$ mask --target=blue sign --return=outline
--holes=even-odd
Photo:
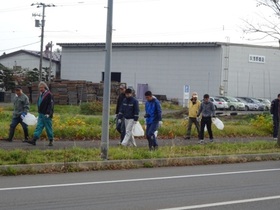
[[[189,93],[190,91],[190,86],[189,85],[185,85],[184,87],[184,91],[185,93]]]

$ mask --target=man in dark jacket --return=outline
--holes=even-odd
[[[122,142],[121,145],[126,146],[130,143],[134,146],[137,146],[133,134],[132,136],[132,131],[134,124],[138,121],[139,115],[139,105],[138,100],[135,99],[132,95],[132,90],[128,88],[128,89],[125,90],[125,94],[126,98],[124,99],[118,115],[118,120],[120,124],[122,118],[126,119],[125,120],[125,123],[126,133]]]
[[[155,133],[158,129],[158,127],[162,125],[162,112],[160,103],[158,99],[155,99],[157,98],[153,96],[151,91],[147,91],[145,94],[146,101],[145,106],[145,112],[146,112],[144,117],[146,118],[146,137],[148,141],[149,147],[150,150],[154,150],[158,149],[158,144]]]
[[[40,82],[38,86],[39,88],[40,94],[38,98],[37,104],[39,116],[38,115],[38,120],[37,124],[32,141],[27,141],[27,143],[34,145],[36,145],[36,141],[39,139],[42,132],[45,127],[49,141],[48,147],[49,146],[53,146],[53,138],[52,120],[54,109],[54,105],[53,96],[45,82]]]
[[[199,138],[200,140],[200,144],[204,144],[204,129],[205,125],[206,125],[210,140],[210,142],[213,142],[213,135],[211,126],[212,122],[212,117],[215,117],[215,111],[214,104],[209,100],[209,96],[210,95],[206,94],[204,96],[203,102],[202,102],[198,112],[197,117],[199,117],[201,113],[202,116],[201,121],[201,125]]]
[[[277,139],[279,127],[279,115],[280,107],[279,109],[280,103],[279,104],[280,98],[280,94],[278,94],[278,98],[274,99],[271,103],[270,113],[273,115],[273,137],[276,141]]]
[[[116,113],[116,120],[117,118],[117,117],[120,111],[120,109],[122,105],[123,101],[125,98],[125,92],[126,88],[125,84],[121,84],[119,89],[120,91],[120,95],[118,97],[117,101],[116,110],[115,115]],[[116,128],[119,133],[121,134],[121,138],[120,143],[121,144],[124,138],[126,132],[125,129],[125,121],[123,117],[119,123],[118,119],[116,123]]]
[[[23,142],[27,142],[28,140],[28,125],[26,125],[23,121],[23,119],[28,112],[29,110],[29,100],[27,96],[22,92],[22,88],[19,86],[18,85],[15,89],[14,109],[13,114],[12,122],[10,125],[9,136],[7,140],[6,138],[7,141],[12,142],[14,135],[15,129],[18,124],[21,124],[22,127],[24,132],[24,138]]]

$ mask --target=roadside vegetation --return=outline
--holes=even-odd
[[[270,136],[272,132],[272,122],[270,114],[266,114],[250,115],[230,115],[218,117],[226,124],[224,130],[217,130],[213,124],[213,130],[215,138],[238,137],[258,137],[260,141],[236,143],[231,143],[227,142],[202,145],[193,145],[181,146],[177,145],[167,146],[162,146],[156,151],[151,152],[144,148],[135,148],[111,147],[109,153],[110,160],[154,160],[163,158],[167,159],[193,157],[204,157],[245,154],[266,154],[280,152],[274,141],[262,141],[262,137]],[[75,139],[75,141],[93,139],[99,140],[101,138],[102,114],[102,107],[100,103],[90,103],[79,106],[56,106],[53,121],[53,125],[56,141],[71,140]],[[36,173],[29,171],[17,171],[12,165],[28,164],[61,163],[75,163],[91,161],[100,161],[100,148],[80,148],[76,147],[71,149],[29,150],[16,149],[12,150],[8,150],[0,149],[0,166],[10,166],[0,170],[0,174],[5,175],[15,175],[25,173]],[[187,110],[177,106],[167,103],[162,104],[164,114],[163,125],[159,130],[158,139],[165,139],[184,138],[186,131],[187,121],[186,116]],[[0,138],[4,138],[7,136],[12,116],[12,105],[0,107]],[[120,134],[115,130],[114,111],[114,104],[111,108],[110,126],[109,131],[110,139],[114,139],[118,140]],[[18,125],[15,136],[16,139],[21,139],[23,135],[21,126]],[[127,166],[116,165],[114,169],[129,168],[136,166]],[[30,112],[37,115],[35,105],[32,105]],[[74,169],[67,168],[67,171],[77,171],[84,170],[78,167]],[[30,135],[34,132],[35,126],[29,126]],[[150,162],[142,166],[145,167],[155,167]],[[144,126],[144,118],[140,115],[140,123]],[[191,134],[195,137],[198,136],[194,128]],[[103,167],[96,167],[92,170],[99,170]],[[43,133],[42,138],[46,138],[46,134]],[[143,104],[139,110],[144,110]],[[173,165],[180,165],[180,163],[173,163]],[[51,171],[42,171],[39,173],[49,172]],[[64,166],[62,171],[66,170]],[[165,110],[169,110],[168,114]],[[208,134],[206,133],[206,139]]]
[[[278,152],[279,148],[275,146],[275,142],[268,142],[259,140],[259,141],[243,143],[226,143],[198,145],[178,146],[175,145],[171,146],[162,146],[157,150],[152,152],[143,147],[144,148],[125,147],[111,147],[109,151],[110,160],[138,160],[147,159],[170,158],[190,157],[205,156],[237,155],[240,154],[264,154]],[[47,150],[24,150],[20,149],[10,150],[6,150],[0,149],[0,165],[32,164],[43,163],[60,163],[92,161],[101,161],[100,154],[100,148],[80,148],[76,147],[71,149]]]
[[[55,106],[55,112],[53,120],[53,125],[55,136],[55,140],[82,140],[93,139],[97,140],[101,138],[102,124],[102,106],[100,102],[94,103],[86,103],[79,106]],[[225,129],[221,131],[217,129],[213,126],[213,131],[216,137],[235,137],[270,136],[272,132],[272,122],[270,114],[262,114],[258,115],[252,115],[222,116],[218,117],[225,123]],[[164,115],[163,120],[163,125],[159,130],[159,138],[164,139],[171,139],[184,136],[186,132],[187,120],[185,118],[187,110],[175,105],[167,103],[162,103],[163,110],[170,110],[172,111]],[[6,106],[4,107],[0,107],[0,124],[1,128],[0,133],[0,138],[6,138],[9,130],[9,126],[11,122],[13,106]],[[119,138],[119,134],[115,129],[115,123],[114,106],[112,104],[110,114],[111,112],[109,132],[110,139],[115,139]],[[15,133],[15,138],[18,139],[22,138],[23,134],[22,128],[18,126]],[[144,126],[144,114],[142,111],[142,117],[140,113],[140,123]],[[32,105],[30,112],[37,115],[35,105]],[[36,126],[29,126],[30,135],[32,134]],[[197,136],[195,129],[193,129],[192,135]],[[46,138],[46,134],[44,131],[41,138]],[[141,105],[139,110],[144,110],[143,104]]]

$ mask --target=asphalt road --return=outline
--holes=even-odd
[[[239,164],[217,165],[185,167],[160,168],[112,171],[99,171],[80,173],[37,175],[10,177],[0,177],[0,209],[3,210],[22,209],[20,210],[63,209],[71,210],[80,209],[84,210],[91,209],[102,209],[127,210],[144,209],[148,210],[165,209],[204,209],[217,210],[224,209],[231,210],[236,209],[257,210],[261,209],[274,210],[279,210],[280,198],[280,165],[279,161],[274,161],[270,162],[263,162]]]

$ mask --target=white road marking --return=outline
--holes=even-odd
[[[253,202],[263,201],[267,200],[271,200],[280,199],[280,195],[276,196],[264,197],[249,199],[239,200],[231,201],[221,202],[205,204],[197,205],[188,206],[172,208],[160,209],[161,210],[184,210],[199,209],[212,207],[223,206],[237,204]]]
[[[240,171],[226,172],[216,173],[202,174],[186,175],[176,176],[162,177],[142,178],[136,179],[118,180],[104,181],[92,182],[72,183],[58,184],[48,185],[44,185],[26,186],[18,187],[0,188],[0,191],[19,190],[35,189],[46,188],[62,187],[77,186],[93,185],[104,184],[121,183],[136,182],[145,181],[166,180],[172,179],[191,178],[198,177],[217,176],[226,175],[243,174],[254,173],[269,172],[280,171],[280,168],[276,168],[272,169],[264,169],[258,170]]]

